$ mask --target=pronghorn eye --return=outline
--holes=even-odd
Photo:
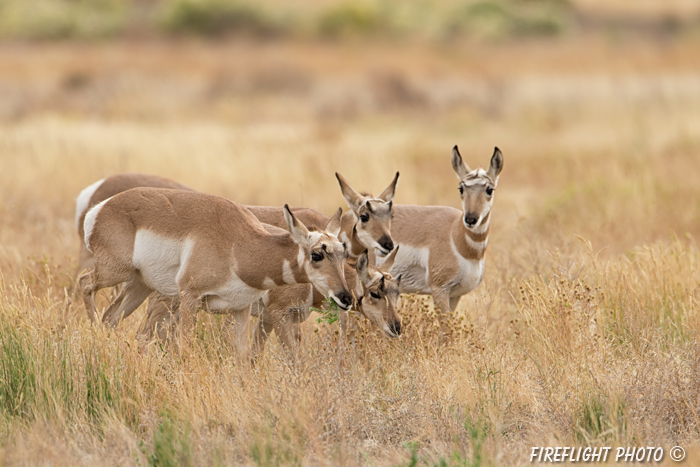
[[[312,261],[314,262],[318,262],[322,260],[323,259],[323,255],[319,253],[312,253],[311,256]]]
[[[364,214],[360,216],[360,220],[363,222],[368,222],[369,218],[369,216],[368,214]]]
[[[458,188],[460,195],[464,194],[463,193],[463,187],[461,184]]]
[[[370,291],[370,295],[374,298],[376,299],[380,299],[381,298],[379,294],[377,294],[374,292]]]
[[[487,187],[486,190],[485,189],[487,195],[491,196],[493,194],[494,188],[490,187]]]

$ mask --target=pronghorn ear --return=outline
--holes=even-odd
[[[306,246],[308,242],[309,232],[305,225],[294,216],[287,204],[285,204],[283,210],[286,223],[287,223],[288,229],[295,243]]]
[[[399,172],[397,171],[393,180],[390,184],[378,197],[386,202],[391,202],[395,196],[395,192],[398,182],[399,176]]]
[[[331,234],[336,237],[340,234],[341,226],[342,208],[339,208],[335,215],[330,219],[325,229],[326,232]]]
[[[399,249],[399,245],[397,245],[387,257],[386,259],[379,268],[383,273],[389,273],[395,261],[396,256]]]
[[[470,171],[469,167],[464,163],[458,149],[457,145],[455,145],[452,151],[452,165],[453,169],[457,175],[460,182]]]
[[[364,250],[360,255],[357,260],[356,267],[357,273],[358,271],[358,276],[364,286],[369,286],[371,282],[371,277],[369,273],[369,266],[368,251]]]
[[[486,174],[492,178],[492,179],[496,180],[498,176],[502,170],[504,162],[503,156],[499,148],[495,146],[494,151],[491,159],[489,168]]]
[[[340,186],[342,193],[348,204],[351,209],[355,207],[359,202],[362,197],[362,195],[352,188],[347,182],[340,174],[336,172],[335,174]]]

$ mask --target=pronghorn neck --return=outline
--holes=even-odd
[[[348,250],[351,257],[356,258],[367,248],[360,242],[356,229],[356,225],[359,220],[353,211],[350,210],[344,214],[341,219],[341,232],[339,235],[342,241],[348,242]]]
[[[266,251],[267,258],[276,258],[272,261],[262,261],[258,258],[247,259],[246,264],[255,264],[255,268],[247,267],[239,267],[237,273],[247,284],[262,284],[264,290],[287,284],[308,283],[309,279],[304,269],[305,254],[301,246],[297,244],[285,233],[271,234],[273,241],[261,243],[254,251]],[[253,276],[247,280],[248,275]],[[235,261],[239,264],[242,262]]]
[[[490,219],[490,211],[474,229],[467,229],[463,221],[463,214],[454,221],[452,228],[452,240],[458,253],[466,259],[482,261],[488,244],[488,240]]]

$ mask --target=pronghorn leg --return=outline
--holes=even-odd
[[[82,291],[83,299],[88,317],[93,324],[97,321],[96,316],[95,294],[97,290],[95,286],[96,276],[94,269],[92,269],[79,277],[77,287]]]
[[[102,322],[112,327],[117,326],[120,321],[127,318],[137,308],[142,304],[152,291],[149,287],[144,284],[134,272],[132,280],[124,284],[118,297],[105,311],[102,317]]]
[[[301,332],[300,325],[292,321],[291,317],[286,314],[288,313],[280,313],[278,319],[274,320],[273,325],[275,331],[281,343],[287,351],[294,353],[299,347],[301,340]]]
[[[273,324],[267,321],[264,312],[259,318],[256,326],[254,335],[253,352],[253,357],[255,358],[259,356],[263,351],[265,347],[268,338],[270,334],[273,330]]]
[[[116,272],[112,273],[113,269],[109,268],[99,268],[99,264],[96,263],[95,267],[91,270],[83,274],[78,280],[78,287],[81,289],[88,317],[93,323],[97,321],[96,313],[95,294],[100,290],[107,287],[112,287],[129,279],[129,276],[123,273]],[[121,268],[116,271],[126,271],[126,268]]]
[[[180,292],[180,323],[178,335],[178,339],[181,343],[191,341],[195,326],[197,313],[202,301],[199,296],[191,292]]]
[[[176,298],[163,295],[157,292],[152,292],[148,298],[148,305],[145,317],[139,331],[139,335],[148,342],[155,337],[161,340],[165,340],[170,336],[174,335],[175,327],[177,320],[177,312],[180,304]]]
[[[233,311],[232,316],[234,320],[235,332],[235,341],[238,352],[238,357],[241,362],[245,360],[248,356],[249,350],[249,324],[251,311],[251,307],[249,306],[241,310],[237,310]]]
[[[451,314],[450,299],[447,291],[440,287],[436,287],[432,289],[432,293],[436,315],[440,329],[440,340],[442,341],[448,333],[447,325]]]

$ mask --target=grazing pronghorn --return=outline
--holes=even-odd
[[[345,268],[345,277],[354,297],[353,308],[366,318],[389,337],[399,337],[401,330],[401,325],[397,310],[401,277],[393,278],[388,272],[394,262],[398,246],[387,257],[382,267],[371,266],[367,250],[354,260],[347,261]],[[261,353],[268,335],[274,330],[283,345],[289,350],[302,339],[299,324],[308,319],[312,307],[319,308],[323,306],[324,297],[312,286],[305,284],[299,284],[268,291],[261,301],[263,306],[253,307],[253,314],[259,317],[255,332],[255,354]],[[340,311],[340,324],[344,332],[348,330],[348,311]]]
[[[398,246],[387,257],[381,268],[370,265],[369,256],[366,249],[358,258],[349,260],[345,265],[345,278],[353,295],[353,308],[389,337],[399,337],[401,326],[397,311],[400,277],[394,278],[388,273],[395,259]],[[255,332],[254,356],[260,354],[270,333],[274,330],[283,345],[290,350],[302,339],[299,324],[305,321],[310,315],[312,307],[319,308],[324,305],[324,297],[317,289],[309,284],[296,284],[268,290],[260,301],[253,304],[252,314],[259,318]],[[161,340],[174,333],[177,315],[166,310],[173,305],[169,303],[148,314],[141,331],[146,340],[151,340],[155,333]],[[342,330],[347,331],[349,315],[347,311],[340,311],[339,316]]]
[[[460,182],[458,188],[462,203],[462,211],[446,206],[395,205],[392,227],[392,235],[400,250],[390,271],[394,275],[401,275],[401,293],[431,294],[436,308],[445,313],[455,309],[461,296],[475,289],[483,281],[485,263],[484,256],[488,242],[490,215],[499,175],[503,167],[503,154],[495,147],[488,170],[479,169],[471,170],[464,163],[456,145],[452,152],[452,166]]]
[[[394,247],[390,232],[392,215],[392,202],[398,182],[399,172],[388,186],[377,198],[367,194],[361,194],[354,190],[340,174],[335,173],[342,193],[351,209],[341,219],[341,228],[340,239],[348,243],[350,256],[355,257],[368,248],[378,256],[386,256]],[[139,186],[165,187],[191,191],[191,188],[169,179],[153,175],[132,173],[114,175],[93,184],[83,190],[79,196],[76,206],[76,216],[79,232],[83,239],[83,228],[82,223],[87,209],[122,191]],[[170,313],[176,309],[178,303],[171,298],[154,293],[149,300],[149,307],[145,321],[144,333],[148,335],[153,331],[149,326],[156,323],[163,329]],[[329,222],[329,218],[320,212],[306,208],[292,208],[292,211],[299,220],[310,227],[323,228]],[[279,208],[247,206],[262,222],[286,228],[286,221]],[[84,241],[81,241],[79,272],[92,264],[92,254],[87,249]],[[395,320],[390,323],[396,333],[400,332],[400,321]]]
[[[135,188],[114,196],[98,204],[86,214],[84,224],[86,247],[94,254],[94,268],[80,277],[79,284],[89,317],[95,321],[95,293],[102,288],[123,284],[119,295],[105,311],[102,319],[113,326],[130,314],[154,291],[166,296],[178,296],[182,336],[191,334],[199,306],[209,311],[234,313],[239,323],[239,348],[245,348],[243,338],[252,303],[262,297],[266,291],[286,284],[311,283],[325,296],[331,298],[344,310],[352,306],[352,296],[345,281],[343,268],[348,253],[346,247],[337,238],[342,210],[330,219],[325,231],[309,231],[286,206],[283,210],[288,232],[269,232],[250,211],[239,204],[216,196],[179,190],[148,188]]]

